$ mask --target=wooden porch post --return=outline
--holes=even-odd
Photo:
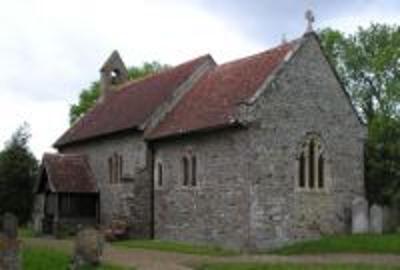
[[[56,193],[55,194],[55,205],[54,209],[55,213],[54,214],[53,231],[56,234],[58,234],[58,227],[60,217],[59,210],[59,204],[60,206],[59,199],[60,197],[58,192]]]
[[[99,225],[100,225],[100,194],[97,194],[96,199],[96,220]]]

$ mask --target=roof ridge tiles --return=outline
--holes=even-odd
[[[175,66],[169,67],[165,69],[152,73],[140,78],[129,80],[119,86],[118,87],[116,91],[114,91],[114,94],[124,90],[129,87],[135,84],[143,82],[170,72],[172,72],[177,68],[190,64],[194,62],[202,60],[211,59],[214,61],[211,55],[209,54],[205,54],[191,60],[181,63]]]

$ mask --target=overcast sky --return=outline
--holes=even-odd
[[[400,23],[400,1],[394,0],[302,0],[170,0],[105,0],[0,0],[0,145],[6,141],[20,124],[26,121],[31,125],[32,136],[31,145],[36,157],[40,158],[44,151],[51,151],[51,144],[68,128],[68,111],[71,104],[76,102],[81,89],[99,78],[98,69],[114,48],[119,50],[127,65],[139,65],[144,61],[156,60],[166,64],[174,65],[206,53],[211,53],[219,63],[258,52],[280,43],[283,34],[289,39],[298,37],[303,34],[306,26],[304,11],[311,6],[316,16],[316,29],[328,26],[352,33],[359,26],[367,26],[372,22]]]

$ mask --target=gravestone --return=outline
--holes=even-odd
[[[396,206],[391,205],[393,206],[384,206],[383,209],[383,232],[386,233],[395,233],[398,225],[399,225],[400,217],[399,213],[396,207]]]
[[[104,238],[100,232],[96,230],[91,228],[87,228],[82,230],[77,234],[75,242],[75,247],[74,254],[70,269],[75,270],[81,269],[83,267],[95,267],[99,265],[103,251],[104,242]]]
[[[32,224],[34,232],[38,234],[42,233],[43,229],[43,221],[45,217],[44,212],[45,214],[45,195],[43,194],[38,194],[35,196],[32,219],[33,224]]]
[[[17,219],[14,215],[10,214],[4,214],[2,221],[2,230],[0,230],[0,270],[21,270],[20,244],[18,238],[18,223]]]
[[[18,221],[16,217],[13,214],[7,213],[3,216],[3,227],[2,225],[3,232],[5,236],[11,239],[16,239],[18,236]]]
[[[352,205],[352,234],[368,233],[369,226],[368,217],[368,204],[367,200],[362,197],[358,197],[353,200]]]
[[[383,232],[383,221],[384,223],[383,216],[383,208],[380,206],[375,204],[371,207],[370,212],[370,231],[371,233],[382,234]]]

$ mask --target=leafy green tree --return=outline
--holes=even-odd
[[[373,202],[388,203],[400,196],[400,102],[400,27],[381,24],[373,24],[366,28],[359,28],[355,34],[346,35],[339,31],[328,28],[319,32],[322,45],[328,57],[335,67],[341,79],[352,98],[354,104],[367,124],[369,133],[366,148],[366,185],[368,198]]]
[[[368,126],[369,136],[367,143],[366,174],[366,188],[369,200],[374,202],[378,202],[383,204],[400,203],[400,143],[400,123],[397,119],[377,114]]]
[[[33,187],[37,177],[38,169],[38,163],[28,146],[29,140],[31,136],[29,130],[29,125],[25,123],[13,134],[10,140],[6,143],[5,147],[0,153],[0,215],[6,212],[10,212],[14,213],[22,224],[26,222],[30,219],[33,202]]]
[[[331,61],[335,66],[342,80],[352,97],[355,104],[368,124],[377,113],[392,116],[399,116],[400,92],[400,27],[381,24],[372,24],[368,29],[361,28],[355,33],[350,35],[346,35],[338,31],[330,29],[325,29],[320,32],[322,44]]]
[[[100,95],[100,85],[99,81],[95,81],[87,88],[82,90],[80,94],[78,103],[71,105],[69,114],[70,118],[70,124],[72,124],[78,119],[86,113],[96,102]],[[137,67],[135,66],[128,68],[129,79],[132,80],[139,79],[149,75],[163,70],[169,67],[158,62],[154,61],[152,62],[146,62],[141,66]]]

